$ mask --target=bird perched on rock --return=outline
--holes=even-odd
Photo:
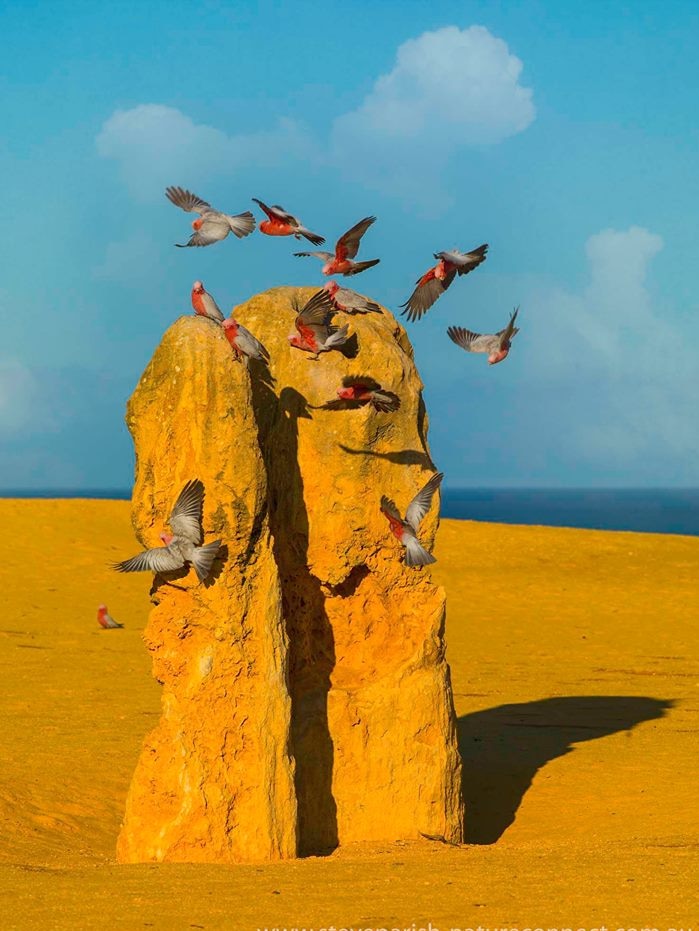
[[[299,219],[287,212],[279,205],[268,206],[258,198],[252,198],[254,202],[258,204],[269,218],[259,224],[260,232],[272,236],[287,236],[292,235],[297,239],[303,237],[315,245],[320,245],[325,242],[325,238],[312,232],[302,225]]]
[[[447,329],[447,333],[452,341],[468,352],[488,353],[488,364],[493,365],[499,363],[507,357],[511,346],[511,341],[520,329],[514,325],[520,308],[516,307],[506,327],[495,334],[482,335],[461,327],[452,326]]]
[[[193,565],[200,581],[205,581],[211,572],[212,565],[219,551],[222,541],[218,540],[202,546],[203,531],[202,524],[202,510],[204,491],[203,483],[197,479],[186,483],[179,495],[168,521],[172,533],[163,533],[159,536],[165,546],[149,549],[112,567],[121,572],[142,571],[150,571],[160,574],[171,572],[181,569],[188,563]]]
[[[407,302],[400,306],[405,308],[401,315],[407,315],[409,321],[419,320],[424,314],[448,288],[456,275],[465,275],[477,267],[486,259],[488,244],[483,244],[468,253],[462,253],[456,250],[435,253],[434,257],[438,260],[437,265],[427,271],[416,283],[416,287]]]
[[[202,281],[195,281],[192,288],[191,297],[192,306],[196,314],[200,316],[206,317],[217,323],[223,323],[224,317],[215,300],[205,289]]]
[[[236,361],[243,361],[252,358],[268,364],[270,358],[269,353],[262,343],[248,330],[232,317],[224,320],[222,325],[225,335],[233,350]]]
[[[392,532],[405,548],[405,565],[410,566],[416,566],[430,564],[436,562],[435,558],[424,549],[417,539],[417,533],[421,522],[429,510],[434,493],[439,486],[443,478],[443,473],[436,473],[428,481],[422,489],[414,498],[409,505],[406,512],[405,519],[402,518],[395,504],[384,495],[381,500],[381,510],[388,519]]]
[[[337,399],[327,402],[323,407],[330,410],[357,409],[370,404],[378,412],[387,413],[397,411],[400,406],[400,400],[396,394],[383,388],[377,381],[367,376],[346,376],[342,382],[342,388],[337,390]]]
[[[166,188],[165,194],[172,203],[185,211],[199,214],[200,218],[191,223],[194,232],[186,244],[176,244],[179,248],[190,247],[203,247],[225,239],[231,231],[237,238],[242,238],[250,234],[255,229],[255,219],[250,210],[237,215],[229,215],[212,208],[210,204],[191,192],[178,186],[171,186]]]
[[[100,626],[105,629],[114,629],[123,628],[124,625],[114,620],[108,612],[106,605],[100,605],[97,610],[97,620]]]
[[[340,237],[336,244],[334,256],[331,252],[304,252],[294,253],[295,256],[305,257],[312,256],[320,259],[324,262],[322,273],[328,276],[338,274],[349,276],[355,275],[379,263],[380,259],[358,262],[352,261],[357,254],[360,242],[367,229],[375,222],[376,217],[365,217]]]
[[[301,309],[298,300],[294,298],[293,305],[297,313],[295,324],[298,335],[294,334],[288,337],[290,346],[313,354],[313,361],[318,360],[320,353],[339,348],[348,342],[348,326],[338,327],[331,325],[332,316],[336,313],[327,291],[321,289],[315,293]]]
[[[352,314],[363,314],[371,312],[380,313],[382,312],[379,305],[353,290],[339,286],[333,279],[324,285],[324,289],[328,292],[333,303],[338,310]]]

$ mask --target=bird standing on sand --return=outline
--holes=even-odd
[[[306,257],[311,256],[321,259],[324,263],[322,273],[328,276],[339,274],[346,276],[352,276],[378,264],[380,259],[358,262],[352,261],[357,254],[360,242],[367,229],[375,222],[376,217],[365,217],[340,237],[336,244],[334,256],[331,252],[304,252],[294,253],[295,256]]]
[[[468,352],[488,353],[488,365],[495,365],[506,358],[511,347],[511,342],[515,335],[519,332],[519,328],[514,325],[519,311],[518,306],[512,314],[506,327],[495,334],[482,335],[461,327],[452,326],[447,329],[447,333],[452,341]]]
[[[383,388],[376,380],[367,376],[346,376],[342,382],[343,387],[337,390],[337,399],[327,402],[323,407],[330,410],[357,409],[370,404],[378,412],[387,413],[397,411],[400,406],[400,400],[396,394]]]
[[[293,305],[297,313],[295,324],[298,334],[293,334],[288,337],[290,346],[313,354],[312,361],[317,361],[320,353],[339,348],[349,341],[348,326],[338,327],[331,325],[332,316],[336,313],[327,291],[321,289],[315,293],[301,310],[298,300],[294,298]]]
[[[421,522],[429,510],[434,493],[439,486],[443,478],[443,473],[436,473],[429,480],[408,506],[404,520],[401,516],[395,504],[384,495],[381,500],[381,510],[388,519],[392,532],[405,548],[405,565],[410,566],[417,566],[430,564],[436,562],[435,558],[424,549],[417,539],[417,533]]]
[[[427,271],[416,283],[416,287],[407,302],[401,306],[405,308],[401,315],[407,315],[409,321],[419,320],[426,312],[448,288],[456,275],[465,275],[477,267],[486,259],[488,244],[483,244],[468,253],[462,253],[456,250],[435,253],[434,257],[438,260],[437,265]]]
[[[312,232],[302,225],[299,219],[285,211],[280,205],[268,206],[258,198],[251,198],[266,214],[268,219],[259,223],[259,229],[261,233],[272,236],[287,236],[292,235],[297,239],[303,237],[315,245],[320,245],[325,242],[325,238]]]
[[[224,316],[213,297],[205,289],[202,281],[195,281],[192,288],[191,297],[192,306],[196,314],[200,316],[206,317],[217,323],[223,323]]]
[[[193,565],[200,581],[205,581],[211,572],[212,565],[219,551],[222,541],[218,540],[202,546],[203,531],[202,524],[202,510],[204,491],[203,483],[197,479],[186,483],[179,495],[168,521],[172,533],[162,533],[159,538],[165,543],[163,547],[151,548],[112,567],[120,572],[143,571],[151,571],[158,574],[168,573],[181,569],[188,563]]]
[[[327,282],[324,286],[336,308],[343,312],[353,314],[363,314],[371,312],[382,313],[380,306],[366,297],[351,289],[339,286],[336,281],[332,280]]]
[[[233,350],[235,361],[246,361],[251,358],[267,363],[270,359],[269,353],[262,343],[248,330],[232,317],[224,320],[222,325],[226,337]]]
[[[105,629],[114,629],[123,628],[124,625],[113,619],[109,613],[106,605],[99,605],[97,612],[97,620],[100,626]]]
[[[242,238],[250,234],[255,229],[255,220],[253,214],[249,211],[236,215],[229,215],[216,210],[208,203],[189,191],[177,186],[166,187],[165,195],[172,203],[185,211],[199,214],[200,218],[191,223],[194,232],[186,244],[175,244],[179,248],[207,246],[224,239],[232,232],[237,238]]]

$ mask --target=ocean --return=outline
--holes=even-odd
[[[693,535],[699,536],[699,489],[505,489],[471,488],[459,489],[446,487],[442,493],[442,517],[516,524],[574,527],[582,528]],[[130,499],[130,489],[88,489],[80,491],[50,490],[0,490],[0,498],[65,498]]]

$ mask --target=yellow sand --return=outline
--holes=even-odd
[[[341,849],[332,856],[260,866],[220,867],[179,865],[117,866],[114,848],[127,789],[143,737],[159,715],[159,695],[140,636],[149,608],[149,576],[124,576],[108,571],[107,564],[134,551],[128,503],[81,501],[0,501],[3,577],[0,640],[3,751],[0,772],[0,929],[10,929],[331,927],[434,927],[659,928],[697,926],[699,903],[699,816],[697,766],[699,711],[699,538],[517,527],[445,521],[439,531],[435,577],[448,589],[448,648],[466,767],[469,845],[457,849],[434,842]],[[96,606],[103,600],[126,629],[102,632],[95,621]]]

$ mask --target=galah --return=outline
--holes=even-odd
[[[468,352],[488,353],[488,364],[493,365],[499,363],[507,357],[511,346],[511,341],[519,331],[515,324],[519,309],[517,306],[514,310],[506,327],[495,334],[482,335],[461,327],[452,326],[448,328],[447,333],[452,341]]]
[[[114,620],[108,612],[106,605],[100,605],[97,610],[97,620],[100,626],[105,629],[112,629],[123,628],[124,625]]]
[[[269,353],[262,343],[247,329],[233,318],[229,316],[222,324],[225,335],[233,350],[236,361],[246,360],[252,358],[268,364],[270,358]]]
[[[355,409],[370,405],[378,412],[388,413],[398,410],[400,406],[400,400],[396,394],[383,388],[377,381],[367,376],[346,376],[342,382],[342,388],[337,390],[337,399],[327,402],[324,407],[332,410]]]
[[[224,239],[232,232],[237,238],[242,238],[250,234],[256,226],[253,214],[249,211],[236,215],[229,215],[212,208],[210,204],[191,192],[178,186],[171,186],[166,188],[165,194],[172,203],[185,211],[199,214],[200,218],[191,223],[194,232],[186,244],[176,244],[179,248],[190,247],[203,247]]]
[[[419,525],[429,510],[434,493],[439,486],[443,478],[443,473],[436,473],[428,481],[408,506],[404,520],[401,516],[395,504],[384,495],[381,500],[381,510],[388,519],[392,532],[405,548],[405,565],[410,566],[417,566],[435,563],[435,558],[424,549],[417,539]]]
[[[287,212],[279,205],[268,206],[256,197],[251,199],[258,204],[269,218],[259,224],[260,232],[272,236],[286,236],[293,235],[296,239],[305,238],[316,246],[325,243],[325,238],[314,233],[304,227],[299,219]]]
[[[336,244],[334,256],[331,252],[304,252],[294,253],[295,256],[305,257],[312,256],[320,259],[324,262],[322,273],[328,276],[339,274],[346,276],[352,276],[378,264],[380,259],[358,262],[352,261],[357,254],[362,236],[377,218],[372,216],[363,219],[340,237]]]
[[[188,563],[193,565],[200,581],[205,581],[209,575],[214,561],[221,547],[222,540],[216,540],[203,546],[202,510],[204,491],[203,483],[197,479],[186,483],[179,495],[168,521],[172,533],[163,532],[159,536],[165,546],[149,549],[129,559],[112,566],[120,572],[151,571],[158,574],[168,573],[181,569]]]
[[[486,259],[489,244],[483,244],[468,253],[462,253],[456,250],[435,253],[434,257],[438,260],[437,264],[431,268],[417,281],[415,289],[408,300],[400,306],[406,309],[401,313],[407,316],[409,321],[419,320],[427,311],[448,288],[456,275],[465,275],[477,267]]]
[[[297,312],[295,323],[297,334],[290,335],[288,339],[290,346],[313,354],[313,361],[318,360],[320,353],[338,349],[348,341],[348,326],[338,327],[331,325],[332,316],[336,313],[327,291],[321,289],[314,294],[301,310],[297,299],[293,303],[294,308]]]
[[[380,313],[382,312],[379,305],[353,290],[339,286],[336,281],[330,280],[323,286],[330,296],[333,303],[338,310],[352,314],[363,314],[371,312]]]
[[[208,318],[217,323],[222,323],[225,319],[214,298],[205,289],[202,281],[195,281],[192,288],[191,297],[192,306],[196,314]]]

